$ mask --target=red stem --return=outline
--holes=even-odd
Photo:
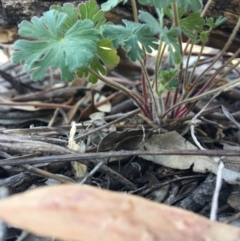
[[[175,118],[177,119],[181,117],[186,113],[187,113],[188,109],[187,110],[186,106],[182,106],[176,114]]]
[[[215,71],[214,75],[210,76],[212,77],[204,84],[204,86],[194,95],[197,96],[203,93],[209,86],[212,82],[216,76],[222,69],[223,68],[219,68],[219,69]]]
[[[150,111],[147,103],[145,104],[142,98],[139,98],[141,97],[137,94],[133,94],[135,98],[135,101],[137,105],[141,110],[145,116],[149,118],[151,121],[152,119],[152,115]]]
[[[172,106],[176,104],[179,90],[179,88],[176,88],[174,94],[172,105]],[[173,109],[171,113],[171,118],[174,118],[175,112]]]
[[[170,97],[170,91],[168,91],[166,97],[164,104],[165,108],[166,110],[167,108]]]
[[[148,98],[146,88],[146,81],[145,76],[142,70],[141,76],[142,88],[142,92],[144,99],[144,104],[147,105],[148,105]],[[144,65],[146,65],[146,57],[144,60]]]

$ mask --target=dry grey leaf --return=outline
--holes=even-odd
[[[240,201],[239,203],[240,197],[240,193],[232,193],[228,199],[228,204],[237,211],[240,211]]]
[[[146,155],[142,156],[139,156],[145,159],[153,162],[170,168],[183,170],[188,169],[192,167],[193,171],[203,173],[207,172],[211,172],[217,175],[218,163],[211,158],[206,156],[201,156],[173,155],[169,156],[159,155]],[[179,150],[195,150],[198,148],[193,145],[176,132],[172,131],[158,135],[154,135],[150,138],[145,140],[146,141],[138,146],[142,150],[156,151],[161,149],[164,150],[172,150],[170,149]],[[223,179],[231,184],[240,184],[240,173],[235,171],[224,168],[223,171]]]

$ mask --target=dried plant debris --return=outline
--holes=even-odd
[[[100,149],[114,148],[116,150],[144,150],[148,151],[171,150],[197,150],[197,147],[192,144],[186,140],[180,135],[177,132],[173,131],[160,134],[155,134],[152,132],[140,130],[136,130],[134,131],[127,131],[120,133],[111,133],[105,137],[99,145]],[[175,155],[166,156],[164,155],[138,155],[144,159],[150,161],[163,166],[175,169],[184,170],[192,168],[194,172],[202,173],[211,172],[217,175],[218,163],[215,158],[211,158],[206,156],[197,156]],[[224,168],[223,173],[223,179],[231,184],[240,184],[240,173],[233,168],[234,162],[227,162],[231,164],[229,164],[227,168]]]
[[[198,157],[190,156],[167,156],[161,155],[163,156],[156,156],[150,155],[148,156],[144,156],[144,158],[155,163],[168,167],[182,170],[192,168],[196,172],[204,173],[207,172],[211,172],[217,175],[218,164],[215,160],[209,157],[205,156],[196,156]],[[160,135],[153,135],[150,139],[146,139],[145,142],[141,144],[140,149],[145,150],[156,150],[163,149],[170,150],[168,149],[183,150],[185,149],[190,150],[196,150],[197,148],[189,142],[187,141],[176,132],[172,130],[172,132],[165,133]],[[223,168],[223,179],[231,184],[240,184],[240,173],[231,170],[231,169]]]

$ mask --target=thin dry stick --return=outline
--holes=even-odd
[[[72,106],[67,105],[63,104],[46,103],[40,102],[15,102],[7,100],[4,100],[0,98],[0,107],[1,105],[6,106],[13,106],[11,107],[18,106],[31,106],[37,108],[39,107],[40,108],[42,107],[46,109],[57,109],[55,108],[70,109],[68,110],[72,109]]]
[[[72,179],[68,177],[60,177],[54,174],[47,171],[45,171],[39,168],[31,166],[32,165],[25,164],[20,166],[32,173],[34,173],[41,176],[53,179],[58,181],[62,183],[74,183],[76,182]],[[31,155],[26,155],[21,158],[29,158],[34,157],[37,155],[35,154],[29,154]],[[6,153],[4,153],[4,157],[10,159],[12,158],[12,156]]]
[[[85,176],[80,183],[81,184],[87,183],[85,182],[96,173],[105,163],[105,161],[102,161],[100,162],[92,169],[90,173]]]
[[[210,220],[215,221],[217,216],[218,202],[218,200],[222,183],[222,174],[224,166],[223,162],[221,160],[218,167],[218,169],[216,183],[216,185],[215,190],[213,196],[211,209],[210,216]]]
[[[56,119],[60,109],[58,107],[54,112],[54,113],[48,124],[48,127],[52,127]]]
[[[209,7],[212,2],[212,0],[208,0],[201,14],[201,15],[203,18],[206,13]]]
[[[147,195],[148,193],[153,192],[153,191],[161,188],[172,183],[177,182],[181,182],[183,180],[196,179],[205,177],[205,175],[203,174],[199,174],[197,175],[187,176],[179,177],[170,180],[163,183],[160,183],[152,185],[147,185],[142,187],[138,189],[133,191],[129,191],[128,193],[130,194],[134,194],[138,193],[139,195],[139,192],[141,196]]]
[[[114,124],[119,122],[129,117],[130,117],[135,114],[137,114],[141,111],[139,109],[135,109],[137,110],[132,111],[121,117],[113,121],[92,130],[80,136],[75,138],[75,142],[76,141],[85,137],[89,135],[97,132],[105,128],[107,128]]]
[[[132,156],[136,155],[181,155],[204,156],[240,156],[240,150],[169,150],[147,151],[139,150],[137,151],[119,151],[109,152],[87,153],[79,153],[59,155],[28,158],[19,157],[0,160],[0,166],[13,165],[33,164],[48,163],[61,162],[78,161],[84,164],[88,165],[91,163],[96,164],[99,162],[95,161],[104,158],[108,158],[115,157],[115,158]]]
[[[206,149],[202,147],[202,146],[195,135],[194,130],[194,129],[197,119],[207,107],[212,101],[214,99],[222,92],[219,92],[215,94],[202,109],[192,118],[191,123],[191,128],[190,126],[191,131],[191,135],[195,143],[201,151],[202,150],[206,150]]]
[[[30,165],[26,164],[27,165],[22,165],[22,167],[30,172],[34,173],[41,176],[53,179],[60,182],[60,183],[64,183],[68,184],[77,183],[74,180],[68,177],[60,176],[57,175],[41,169],[34,167]]]

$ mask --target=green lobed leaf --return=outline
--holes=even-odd
[[[175,77],[179,70],[177,69],[169,69],[165,70],[160,70],[158,73],[158,82],[159,80],[158,89],[158,94],[160,95],[166,91],[172,91],[179,86],[179,83],[177,78]]]
[[[219,16],[214,22],[214,18],[212,17],[210,17],[206,18],[206,23],[209,27],[213,28],[217,27],[223,23],[227,20],[227,18],[222,16]]]
[[[180,52],[180,48],[178,40],[178,36],[181,34],[181,29],[177,27],[173,27],[170,29],[169,29],[166,27],[162,30],[160,38],[163,41],[167,44],[169,53],[169,62],[172,63],[179,64],[182,60],[182,58]]]
[[[189,7],[192,12],[197,12],[201,11],[201,10],[203,7],[202,0],[189,0]]]
[[[209,40],[208,39],[210,32],[208,31],[202,31],[199,36],[199,38],[203,44],[207,44],[205,43]]]
[[[174,18],[173,12],[171,7],[170,6],[166,6],[163,10],[164,10],[164,14],[169,17],[169,18],[173,20]]]
[[[191,14],[185,18],[179,20],[179,24],[184,34],[189,37],[189,38],[193,40],[197,38],[197,33],[201,32],[203,31],[203,27],[205,24],[205,20],[201,17],[200,13],[193,13]]]
[[[198,12],[202,9],[203,5],[202,4],[202,0],[177,0],[178,7],[183,8],[187,11]]]
[[[182,62],[182,56],[180,52],[179,51],[175,51],[172,53],[172,57],[173,61],[172,62],[178,65]]]
[[[102,4],[101,7],[101,8],[104,12],[109,11],[113,9],[115,7],[120,3],[123,2],[124,5],[128,0],[108,0],[108,1]]]
[[[76,72],[76,73],[79,78],[84,78],[82,77],[88,78],[89,74],[88,70],[87,69],[82,67],[83,68],[79,68]]]
[[[112,69],[117,66],[120,61],[120,57],[117,54],[117,52],[115,48],[113,47],[112,42],[111,40],[107,39],[102,39],[98,42],[97,43],[97,55],[101,60],[107,68]]]
[[[101,10],[100,9],[99,5],[97,4],[95,0],[91,0],[84,3],[79,4],[79,9],[80,15],[82,20],[87,19],[88,19],[94,22],[95,28],[98,29],[104,24],[108,21],[106,19],[104,16],[104,12]]]
[[[148,5],[153,6],[157,8],[164,8],[169,7],[172,3],[177,2],[178,7],[183,8],[184,8],[186,13],[186,11],[199,12],[202,8],[202,0],[138,0],[139,3],[143,5]],[[113,1],[115,0],[111,0]]]
[[[160,34],[162,30],[164,25],[164,10],[165,9],[161,8],[162,9],[156,8],[156,12],[158,16],[158,19],[157,19],[151,14],[147,12],[140,10],[139,11],[139,20],[147,24],[151,30],[154,35]]]
[[[92,21],[86,19],[82,21],[78,20],[75,24],[65,31],[63,26],[68,19],[68,15],[62,12],[54,10],[50,10],[44,14],[42,18],[34,17],[30,21],[23,21],[19,26],[19,32],[20,36],[28,38],[33,38],[33,41],[23,40],[19,40],[14,43],[14,52],[12,58],[13,63],[25,63],[24,71],[32,71],[31,77],[35,80],[40,80],[44,78],[45,73],[49,67],[56,68],[60,68],[63,80],[71,80],[73,76],[72,72],[80,68],[89,66],[97,51],[97,47],[96,42],[100,40],[101,36],[95,28],[94,30],[94,25]]]
[[[171,27],[173,28],[169,29],[166,27],[165,26],[161,34],[161,40],[165,42],[167,44],[171,46],[173,46],[176,51],[180,51],[180,48],[178,40],[178,36],[180,36],[181,32],[180,28],[176,27]]]
[[[173,89],[179,87],[179,82],[178,78],[175,77],[169,81],[166,85],[166,89],[169,91],[173,92],[175,90]]]
[[[177,0],[178,7],[185,9],[185,13],[186,12],[186,8],[187,10],[189,4],[189,0]]]
[[[106,75],[106,70],[104,66],[104,65],[110,69],[114,68],[118,63],[119,63],[120,59],[117,53],[116,49],[113,48],[111,40],[107,39],[101,39],[97,44],[97,53],[90,65],[90,68],[96,72],[102,74],[102,75]],[[88,81],[93,83],[97,83],[97,78],[87,71],[86,68],[80,68],[77,72],[78,77],[84,77],[88,78]],[[101,64],[99,60],[101,60]]]
[[[220,16],[216,19],[214,27],[217,27],[222,24],[226,21],[227,21],[227,17]]]
[[[196,32],[194,32],[190,29],[183,26],[181,28],[185,35],[189,38],[195,42],[197,38],[197,36],[198,36]]]
[[[98,80],[97,77],[88,72],[89,71],[85,68],[81,68],[77,70],[77,76],[81,78],[84,77],[85,77],[89,80],[87,81],[90,82],[94,84],[97,83]],[[96,72],[102,74],[102,75],[106,75],[106,70],[104,66],[100,63],[98,58],[95,56],[92,61],[89,67],[90,68]]]
[[[152,0],[153,4],[154,7],[159,8],[163,8],[169,4],[168,1],[169,0],[160,0],[162,1],[156,0]]]
[[[174,18],[174,14],[172,9],[171,6],[168,6],[164,8],[164,14],[166,14],[169,18],[173,20]],[[179,19],[186,13],[186,9],[178,7],[178,15]]]
[[[132,22],[127,20],[123,20],[124,25],[126,26],[118,25],[106,25],[102,26],[102,33],[105,38],[108,38],[112,40],[113,45],[116,49],[120,44],[125,51],[126,49],[127,55],[132,61],[136,61],[138,59],[142,59],[146,56],[144,56],[144,52],[140,46],[139,43],[145,48],[148,53],[152,53],[152,49],[157,49],[158,45],[156,42],[157,42],[157,38],[154,37],[152,32],[150,28],[145,24],[143,24]]]
[[[176,0],[138,0],[139,3],[143,5],[148,5],[153,6],[157,8],[164,8],[166,7],[170,4],[174,2],[176,2]]]
[[[183,8],[178,7],[178,15],[179,19],[183,17],[182,16],[186,13],[186,10]]]
[[[168,82],[174,77],[175,77],[179,70],[177,69],[167,69],[165,70],[160,70],[158,73],[158,78],[161,84],[164,84]]]
[[[62,26],[62,30],[65,31],[66,31],[74,25],[78,20],[78,11],[73,5],[69,3],[66,3],[62,6],[58,5],[54,5],[49,9],[54,10],[55,10],[59,12],[67,14],[67,18]]]
[[[192,30],[197,30],[195,31],[201,32],[203,29],[203,27],[205,23],[204,19],[201,17],[200,13],[193,13],[188,16],[179,20],[179,24],[181,27],[183,26]]]
[[[215,25],[214,18],[213,17],[209,17],[207,18],[206,19],[206,25],[208,25],[208,26],[213,28]]]
[[[147,24],[151,30],[153,34],[154,35],[159,34],[161,31],[161,26],[157,19],[151,14],[147,12],[140,10],[139,11],[139,20]]]

